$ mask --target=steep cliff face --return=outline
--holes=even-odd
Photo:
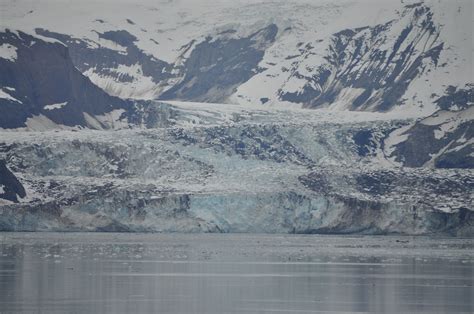
[[[48,42],[21,32],[12,32],[8,30],[0,34],[0,46],[7,47],[12,53],[9,58],[0,57],[0,86],[1,90],[0,99],[1,112],[0,123],[0,128],[16,128],[27,127],[45,129],[59,125],[74,127],[75,126],[102,127],[107,128],[106,124],[95,118],[110,113],[115,110],[125,111],[130,105],[127,101],[110,96],[92,83],[76,69],[69,56],[67,47],[58,42]]]

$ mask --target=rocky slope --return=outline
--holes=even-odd
[[[307,64],[303,59],[310,58],[314,47],[306,46],[301,55],[295,58],[291,80],[306,80],[301,89],[294,92],[288,92],[282,89],[280,93],[280,99],[292,102],[302,103],[307,107],[333,106],[339,104],[353,110],[369,110],[386,111],[392,109],[395,105],[400,104],[410,85],[425,71],[437,68],[439,59],[445,44],[439,40],[440,29],[433,19],[433,13],[429,7],[420,3],[413,5],[405,6],[399,19],[370,27],[364,27],[342,30],[331,37],[329,46],[326,53],[323,57],[323,64],[318,64],[310,71],[306,70]]]
[[[109,95],[95,85],[75,68],[69,56],[67,47],[58,42],[47,42],[43,40],[21,32],[12,32],[7,30],[0,34],[0,41],[3,53],[10,52],[9,57],[0,57],[0,104],[1,108],[0,127],[5,129],[27,127],[31,129],[46,129],[60,125],[66,127],[80,127],[107,128],[107,115],[114,115],[113,119],[118,120],[120,114],[131,107],[131,103]]]
[[[403,165],[411,167],[461,168],[474,168],[474,105],[465,109],[457,111],[446,111],[442,110],[409,126],[395,131],[387,141],[391,146],[388,150],[392,150],[390,154],[394,161],[399,162]]]

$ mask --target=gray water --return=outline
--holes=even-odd
[[[399,313],[424,312],[449,313],[474,311],[474,239],[436,239],[407,237],[291,236],[287,235],[173,234],[23,233],[0,233],[0,313],[258,313],[299,313],[350,312]]]

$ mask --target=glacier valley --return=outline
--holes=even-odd
[[[473,0],[274,0],[232,0],[42,1],[1,1],[0,50],[0,231],[234,232],[271,233],[336,233],[474,236],[474,153]]]

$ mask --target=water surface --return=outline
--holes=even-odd
[[[433,313],[474,312],[474,239],[431,239],[422,237],[334,236],[320,236],[201,234],[126,234],[74,233],[0,233],[0,313],[266,313],[385,312],[396,313],[425,312]]]

